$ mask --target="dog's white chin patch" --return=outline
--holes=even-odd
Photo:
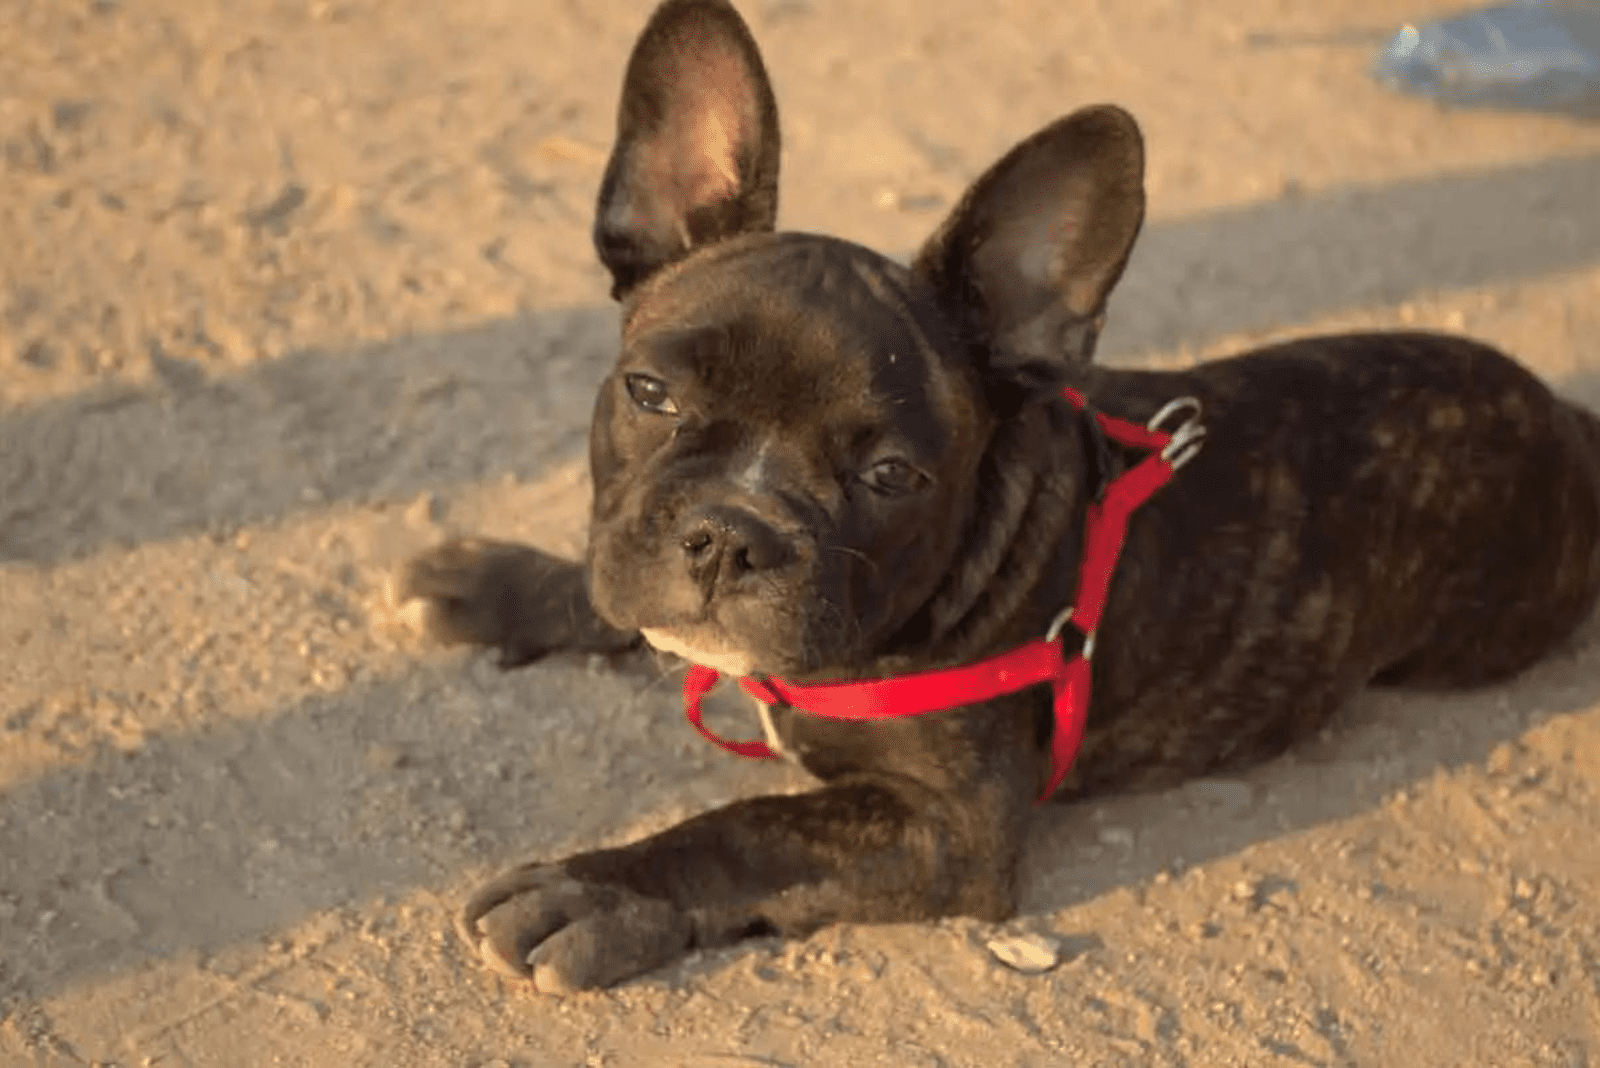
[[[655,648],[680,656],[696,664],[710,668],[724,675],[742,677],[750,675],[754,669],[754,660],[748,653],[728,650],[711,651],[693,646],[669,631],[656,628],[641,628],[641,634]],[[758,700],[752,699],[767,743],[772,750],[788,760],[798,763],[796,754],[786,747],[776,728],[768,705]]]
[[[754,669],[754,660],[747,652],[725,649],[714,650],[695,647],[668,630],[656,628],[641,628],[640,634],[655,648],[680,656],[696,664],[711,668],[723,674],[742,677],[751,674]]]

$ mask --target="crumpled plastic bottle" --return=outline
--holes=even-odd
[[[1521,0],[1415,26],[1407,24],[1392,38],[1375,61],[1374,74],[1380,81],[1402,92],[1425,96],[1450,106],[1478,106],[1558,112],[1600,120],[1600,2],[1556,3],[1545,0]]]

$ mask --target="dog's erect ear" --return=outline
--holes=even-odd
[[[747,232],[773,229],[776,216],[780,142],[775,100],[755,42],[739,14],[724,0],[667,0],[655,11],[635,46],[626,71],[619,110],[617,139],[600,188],[594,232],[595,249],[613,277],[613,297],[619,299],[651,273],[696,247]]]
[[[1043,363],[1061,369],[1090,360],[1107,296],[1120,277],[1142,223],[1145,208],[1143,140],[1133,116],[1112,105],[1080,109],[1020,143],[977,180],[919,254],[913,269],[935,288],[942,306],[988,342],[995,363],[1016,368]]]

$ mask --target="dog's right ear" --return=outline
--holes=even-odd
[[[667,0],[654,12],[633,50],[624,79],[616,142],[600,188],[594,232],[595,249],[613,277],[612,297],[618,299],[657,270],[697,247],[748,232],[773,230],[776,216],[780,143],[776,103],[755,42],[741,17],[726,0]]]

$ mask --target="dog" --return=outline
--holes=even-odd
[[[908,268],[842,239],[774,231],[779,157],[778,109],[748,27],[724,0],[666,0],[644,28],[625,73],[616,141],[599,193],[594,238],[621,308],[621,355],[597,398],[591,430],[592,524],[583,566],[518,545],[463,539],[428,550],[404,567],[398,594],[419,603],[436,638],[497,648],[508,666],[558,651],[617,652],[644,640],[691,661],[689,705],[722,672],[758,695],[767,742],[749,751],[795,759],[821,782],[813,792],[730,803],[630,845],[516,867],[471,894],[458,925],[488,964],[552,993],[611,985],[705,948],[755,936],[800,937],[830,923],[1010,917],[1024,833],[1039,798],[1150,788],[1255,764],[1314,731],[1367,683],[1460,688],[1508,678],[1560,646],[1590,613],[1600,589],[1600,419],[1562,400],[1507,356],[1468,339],[1420,333],[1345,335],[1292,341],[1180,371],[1113,370],[1091,363],[1109,296],[1144,220],[1143,141],[1133,117],[1112,105],[1080,109],[1020,143],[974,183]],[[818,696],[908,679],[922,686],[925,706],[876,718],[819,711]],[[1042,674],[979,691],[951,679],[1026,654]],[[1139,471],[1149,484],[1117,496]]]

